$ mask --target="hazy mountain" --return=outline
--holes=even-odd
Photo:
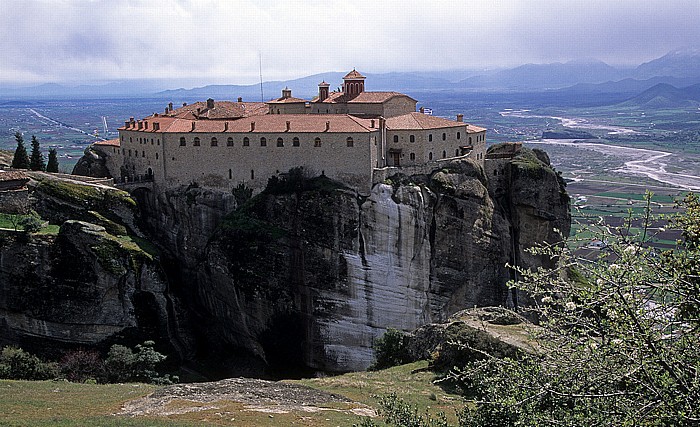
[[[471,77],[458,82],[458,86],[466,88],[483,88],[517,90],[548,89],[565,87],[581,83],[599,83],[622,78],[623,72],[603,62],[598,61],[582,62],[572,62],[563,63],[537,64],[527,64],[511,69],[503,70],[480,76]]]
[[[657,76],[670,76],[684,78],[692,78],[697,79],[700,83],[700,50],[695,48],[676,50],[654,60],[639,65],[634,71],[634,76],[641,79],[646,79]]]
[[[473,70],[460,70],[429,72],[407,72],[367,74],[366,89],[375,91],[388,90],[404,92],[419,97],[421,92],[455,91],[522,92],[536,92],[562,90],[561,96],[584,94],[614,94],[605,98],[617,102],[663,82],[678,87],[700,83],[700,51],[696,49],[686,49],[672,52],[632,69],[619,69],[599,61],[573,61],[564,63],[528,64],[509,69],[488,71],[478,74]],[[151,97],[187,101],[210,98],[219,99],[234,99],[241,97],[246,101],[270,100],[279,97],[283,88],[288,87],[293,90],[292,96],[309,99],[317,94],[318,82],[327,81],[333,91],[341,86],[345,72],[328,72],[285,81],[268,81],[263,83],[261,92],[260,84],[240,85],[211,85],[190,89],[165,89],[178,86],[175,80],[144,80],[120,81],[97,85],[63,85],[51,83],[32,87],[16,88],[0,87],[0,97],[13,99],[36,98],[58,98]]]
[[[654,86],[620,104],[624,106],[641,106],[653,108],[670,108],[691,107],[700,105],[700,84],[680,88],[667,84],[662,83]]]

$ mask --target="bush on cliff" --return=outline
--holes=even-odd
[[[56,378],[58,375],[58,370],[56,364],[44,362],[37,357],[17,347],[8,346],[3,348],[0,354],[0,378],[6,379],[23,380],[43,380]]]
[[[373,370],[377,370],[412,362],[408,347],[409,336],[401,331],[391,328],[389,328],[384,335],[375,341],[373,347],[375,354],[376,362],[368,369]]]

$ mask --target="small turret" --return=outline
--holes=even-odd
[[[323,101],[329,97],[329,90],[330,84],[324,81],[323,81],[317,86],[319,86],[319,90],[318,101]]]

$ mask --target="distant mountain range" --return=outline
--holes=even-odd
[[[669,84],[660,83],[654,86],[618,105],[625,106],[640,106],[652,108],[663,108],[694,107],[700,105],[700,83],[682,88],[678,88]]]
[[[454,91],[504,93],[535,92],[555,92],[563,96],[614,94],[610,99],[626,100],[661,84],[667,85],[656,89],[666,94],[650,98],[648,102],[663,104],[665,99],[669,102],[682,102],[669,87],[688,87],[700,83],[700,49],[686,49],[672,52],[634,68],[620,69],[598,61],[575,61],[564,63],[528,64],[509,69],[477,73],[465,71],[443,72],[402,72],[378,74],[367,74],[367,90],[390,90],[416,94],[423,92]],[[215,99],[234,99],[241,97],[248,101],[268,100],[279,97],[283,88],[288,87],[294,91],[293,95],[308,99],[317,94],[317,84],[323,80],[331,83],[333,89],[342,82],[343,72],[329,72],[286,81],[272,81],[250,85],[212,85],[190,89],[185,88],[158,91],[157,87],[167,87],[168,82],[140,80],[115,82],[102,85],[90,85],[68,86],[52,84],[21,88],[0,88],[0,97],[7,99],[50,98],[124,97],[159,98],[182,101],[200,100],[211,97]]]

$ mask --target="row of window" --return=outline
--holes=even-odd
[[[476,142],[480,142],[480,141],[484,140],[484,135],[477,135],[476,140]],[[394,134],[393,138],[393,142],[398,143],[399,141],[399,136]],[[411,142],[415,142],[415,135],[409,135],[409,141]],[[432,134],[428,134],[428,141],[431,142],[433,141],[433,136]],[[457,132],[456,135],[456,139],[461,139],[461,132]],[[442,133],[442,140],[445,141],[447,136],[446,133]],[[472,141],[472,137],[469,137],[469,142],[471,145]]]
[[[136,141],[140,144],[148,144],[149,140],[148,138],[139,137]],[[154,139],[150,137],[150,141],[151,145],[154,145]],[[159,137],[156,141],[157,145],[160,145],[160,142]],[[129,142],[133,142],[133,137],[129,137]],[[124,142],[124,135],[121,135],[121,141]]]
[[[138,150],[134,150],[134,157],[138,157],[139,153],[138,154]],[[128,151],[128,157],[131,157],[132,155],[132,151],[130,148]],[[127,151],[124,149],[122,149],[122,155],[127,155]],[[159,158],[159,153],[155,153],[155,159],[158,160]],[[146,157],[145,155],[145,151],[141,151],[141,157]]]
[[[292,146],[296,147],[300,147],[300,141],[298,137],[294,137],[292,140]],[[192,146],[201,146],[201,141],[199,137],[195,137],[192,142]],[[354,147],[354,141],[352,137],[348,137],[346,140],[347,147]],[[210,146],[214,147],[218,146],[218,140],[216,137],[212,137],[210,141]],[[250,137],[244,137],[242,141],[242,146],[250,146]],[[314,140],[314,147],[321,147],[322,143],[320,138],[317,136]],[[226,145],[230,147],[234,146],[234,139],[230,137],[226,140]],[[277,147],[284,147],[284,141],[281,137],[276,140]],[[181,137],[179,140],[179,146],[186,146],[187,142],[185,137]],[[259,141],[261,146],[267,146],[267,138],[261,137]]]

